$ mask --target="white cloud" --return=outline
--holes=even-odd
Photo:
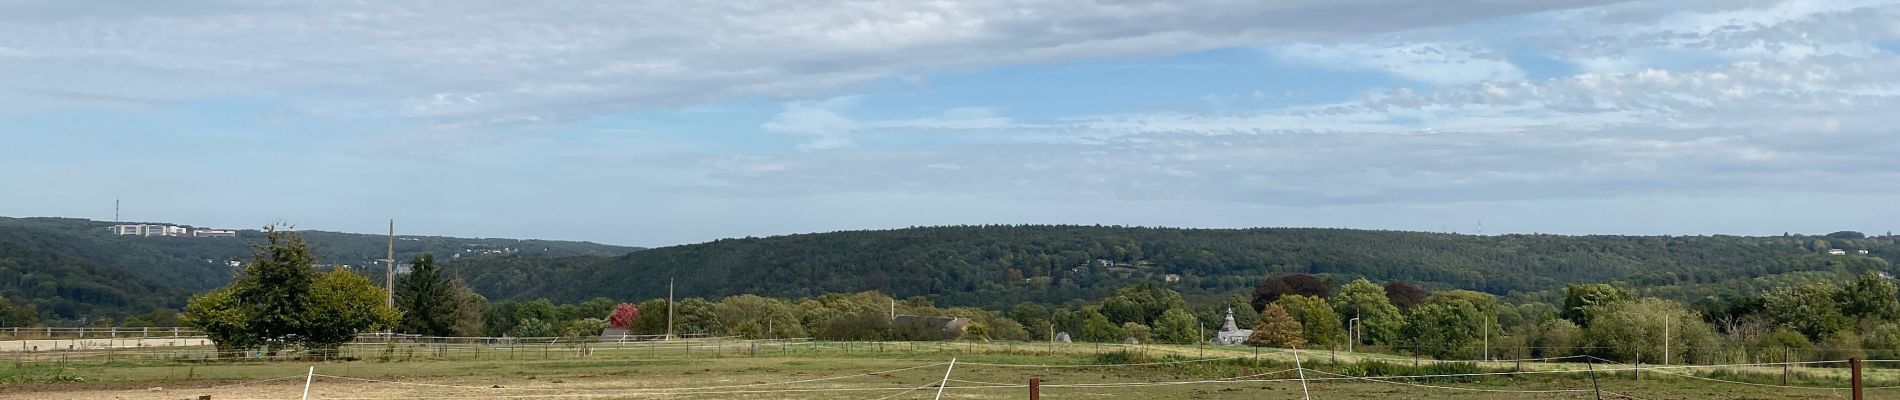
[[[549,3],[408,0],[359,3],[315,2],[232,3],[201,1],[84,6],[52,1],[11,2],[0,16],[0,73],[10,80],[0,91],[0,111],[19,112],[112,99],[159,101],[313,91],[348,97],[358,111],[436,121],[482,121],[533,116],[554,122],[637,107],[670,107],[738,97],[823,98],[858,83],[919,70],[955,66],[1170,54],[1190,50],[1434,26],[1590,2],[1499,2],[1488,0],[1437,2],[1408,13],[1374,12],[1394,5],[1378,0],[1269,2],[1205,0],[1148,3],[1093,0],[996,0],[953,2],[832,1],[825,4],[706,1],[653,3],[604,1]]]
[[[1490,81],[1511,81],[1523,79],[1525,74],[1501,55],[1470,44],[1436,43],[1342,43],[1325,45],[1302,43],[1278,47],[1273,52],[1283,59],[1338,68],[1378,70],[1414,80],[1441,85],[1462,84]]]

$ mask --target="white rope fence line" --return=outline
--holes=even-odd
[[[594,389],[578,388],[511,387],[472,386],[393,381],[319,374],[314,376],[338,379],[387,384],[480,390],[523,390],[564,391],[568,392],[581,391],[626,393],[630,392],[677,393],[689,393],[697,390],[787,385],[827,381],[885,374],[943,365],[947,363],[934,363],[903,368],[857,374],[790,381],[731,385],[661,388]]]
[[[937,386],[940,382],[938,383],[931,383],[916,387],[896,393],[878,398],[873,400],[887,400],[899,396],[923,389]]]
[[[692,392],[644,393],[574,393],[548,394],[498,395],[450,396],[410,396],[388,397],[320,397],[324,400],[437,400],[470,399],[531,398],[575,398],[608,397],[667,396],[688,396],[718,394],[764,394],[787,393],[840,392],[887,391],[901,391],[915,389],[908,387],[879,387],[877,388],[824,388],[802,389],[744,390]],[[950,386],[944,388],[961,390],[1015,388],[1015,386],[1006,387],[992,386]],[[934,383],[924,387],[936,387]]]
[[[230,384],[197,389],[193,390],[214,390],[242,386],[261,383],[279,381],[299,378],[303,378],[306,376],[287,376],[285,377],[273,378],[250,381]]]
[[[1590,392],[1590,389],[1561,389],[1539,390],[1514,390],[1471,388],[1431,385],[1383,380],[1365,377],[1357,377],[1317,370],[1307,369],[1309,371],[1325,375],[1330,375],[1340,377],[1344,379],[1359,380],[1398,385],[1453,390],[1500,393],[1563,393]],[[1306,380],[1318,380],[1310,378]]]
[[[964,365],[1011,368],[1092,368],[1125,367],[1183,364],[1244,359],[1248,359],[1252,356],[1239,356],[1235,357],[1213,358],[1161,362],[1106,364],[1007,364],[993,363],[959,362],[959,364]]]
[[[1291,381],[1296,380],[1291,378],[1267,380],[1245,380],[1249,378],[1291,372],[1297,369],[1285,369],[1281,370],[1240,376],[1208,380],[1184,381],[1133,382],[1091,383],[1067,384],[1045,384],[1040,386],[1047,388],[1076,388],[1099,387],[1128,387],[1161,386],[1210,383],[1263,382]],[[1028,385],[953,379],[949,381],[964,383],[994,386],[1026,387]]]
[[[1845,390],[1850,388],[1782,385],[1754,383],[1699,376],[1692,374],[1679,373],[1666,371],[1651,371],[1653,372],[1667,375],[1691,378],[1696,379],[1723,383],[1762,387],[1796,389],[1822,390],[1835,391]]]

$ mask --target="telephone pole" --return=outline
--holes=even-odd
[[[394,221],[392,217],[389,221],[389,231],[387,252],[386,269],[385,289],[386,293],[386,305],[391,308],[394,308],[393,290],[394,274],[394,266],[396,262],[393,249],[394,243]]]
[[[667,324],[666,339],[672,339],[674,335],[674,279],[669,277],[669,282],[667,304]]]

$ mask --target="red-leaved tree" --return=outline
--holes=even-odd
[[[609,317],[609,322],[614,328],[621,329],[628,329],[638,317],[639,311],[637,306],[629,303],[621,303],[616,305],[612,313]]]

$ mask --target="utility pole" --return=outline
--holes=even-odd
[[[387,252],[386,275],[385,283],[386,295],[386,307],[394,308],[393,290],[394,274],[394,266],[396,262],[393,251],[394,241],[394,221],[392,217],[389,221],[389,231]]]
[[[669,282],[667,306],[668,306],[666,339],[672,339],[674,335],[674,282],[673,278],[669,278]]]
[[[1671,354],[1670,347],[1670,322],[1666,319],[1664,320],[1665,326],[1663,334],[1664,338],[1663,361],[1665,366],[1670,365]]]

